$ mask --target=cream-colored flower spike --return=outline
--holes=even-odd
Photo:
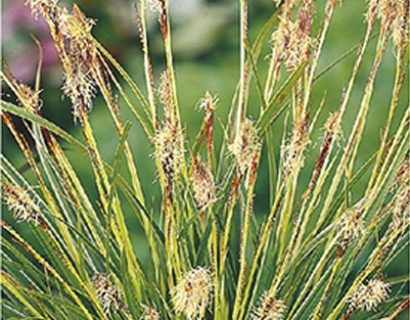
[[[363,218],[361,208],[353,207],[345,212],[341,217],[340,228],[343,234],[343,240],[344,244],[350,243],[350,242],[358,239],[363,233],[365,229],[365,222]]]
[[[286,310],[286,306],[282,300],[276,298],[271,294],[266,293],[261,297],[259,305],[255,307],[251,315],[251,320],[280,320],[284,319],[284,315]]]
[[[293,1],[286,1],[280,23],[276,30],[272,35],[272,40],[274,44],[273,53],[277,60],[284,63],[288,71],[292,72],[299,67],[302,63],[308,59],[310,55],[310,51],[314,44],[314,40],[310,34],[312,22],[312,6],[313,2],[310,0],[304,0],[300,9],[296,20],[292,21],[289,16],[290,10],[294,3]]]
[[[3,200],[8,209],[12,212],[17,222],[33,222],[38,225],[42,222],[41,212],[39,206],[30,196],[24,189],[19,186],[11,184],[6,182],[7,183],[3,183],[2,189],[3,193]]]
[[[41,92],[41,90],[36,91],[31,88],[27,85],[23,83],[16,83],[16,87],[19,95],[19,98],[24,107],[28,108],[29,110],[33,112],[39,112],[43,105],[43,101],[41,100],[39,96]]]
[[[59,21],[61,33],[65,42],[64,48],[67,59],[64,64],[64,82],[63,89],[64,95],[70,99],[72,105],[74,120],[81,120],[83,111],[87,113],[91,111],[93,106],[93,99],[96,94],[96,82],[93,76],[92,70],[98,69],[98,65],[96,57],[96,49],[92,41],[91,30],[95,23],[95,21],[86,17],[78,6],[74,5],[70,14],[66,9],[63,9]]]
[[[240,126],[239,131],[234,140],[233,143],[228,146],[228,148],[231,153],[236,159],[237,165],[241,174],[244,174],[250,165],[254,154],[260,147],[260,144],[256,129],[250,119],[244,119]]]
[[[214,203],[216,199],[216,189],[213,175],[210,168],[208,164],[204,162],[198,157],[193,159],[193,166],[191,178],[192,186],[194,193],[195,202],[199,210],[200,209],[204,209],[208,207]]]
[[[399,228],[404,228],[410,224],[410,185],[407,183],[403,183],[398,189],[395,196],[393,209],[392,216],[393,227],[398,229]]]
[[[355,310],[359,309],[369,311],[374,311],[376,307],[388,297],[389,291],[389,285],[382,280],[378,279],[374,279],[365,284],[361,284],[358,288],[353,294],[350,299],[350,309]]]
[[[64,84],[62,88],[65,96],[69,97],[73,107],[73,115],[75,120],[81,119],[81,111],[91,112],[93,105],[93,99],[96,93],[95,83],[89,71],[78,69],[76,71],[69,74],[65,74]]]
[[[173,288],[171,293],[174,309],[177,314],[184,314],[189,319],[200,319],[204,317],[207,307],[210,303],[213,291],[212,275],[208,268],[199,267],[190,271],[184,275],[177,285]]]
[[[140,320],[160,320],[160,315],[156,308],[152,306],[144,306],[144,311],[142,315],[139,319]]]
[[[117,287],[109,278],[109,277],[100,273],[96,272],[92,278],[92,282],[96,292],[96,294],[106,314],[110,314],[111,310],[115,311],[119,310],[122,304],[122,300],[121,295]]]
[[[38,19],[39,16],[44,14],[45,13],[50,12],[53,7],[59,1],[57,0],[26,0],[25,5],[29,7],[31,11],[34,18]]]
[[[158,130],[154,137],[155,151],[155,156],[160,162],[165,175],[169,183],[180,173],[181,169],[181,164],[183,160],[184,151],[181,147],[181,141],[183,140],[183,136],[181,130],[178,125],[167,122],[162,129]]]
[[[369,0],[369,9],[367,15],[367,21],[373,21],[377,18],[380,19],[382,31],[391,33],[394,45],[397,47],[404,47],[408,41],[409,23],[409,4],[408,0]]]
[[[308,138],[309,134],[308,117],[303,118],[295,120],[292,131],[292,135],[289,142],[284,145],[282,150],[284,157],[283,169],[283,173],[284,181],[293,172],[294,172],[296,168],[301,168],[304,164],[304,157],[303,153],[307,146],[310,142]]]

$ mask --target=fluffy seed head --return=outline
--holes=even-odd
[[[252,159],[254,155],[260,148],[260,142],[258,137],[256,128],[253,126],[253,122],[249,119],[245,119],[240,126],[239,133],[235,137],[233,143],[228,146],[228,149],[235,158],[237,163],[238,168],[240,173],[244,174],[251,164]]]
[[[399,190],[398,194],[396,198],[395,205],[393,212],[396,214],[402,214],[409,215],[410,205],[410,185],[403,185]]]
[[[72,105],[72,109],[74,120],[81,120],[81,115],[83,111],[87,113],[91,111],[93,106],[93,99],[96,94],[96,90],[95,83],[92,77],[89,72],[82,69],[77,69],[70,72],[66,72],[65,77],[64,84],[62,88],[64,95],[68,97]]]
[[[203,109],[205,114],[204,116],[204,120],[203,135],[205,139],[209,156],[212,154],[214,146],[213,145],[214,117],[213,113],[216,105],[219,100],[214,96],[213,96],[207,91],[205,94],[204,98],[200,100],[199,105],[199,109]]]
[[[144,311],[142,315],[139,319],[142,320],[160,320],[160,315],[156,308],[152,306],[144,306]]]
[[[12,212],[17,222],[33,222],[37,225],[43,222],[39,205],[30,196],[24,189],[19,186],[6,182],[2,186],[3,196],[3,200],[8,209]]]
[[[96,271],[92,278],[92,282],[94,287],[96,291],[97,296],[106,314],[110,314],[111,310],[118,311],[122,305],[122,300],[121,295],[116,285],[111,281],[107,275],[104,275]]]
[[[164,121],[165,123],[169,123],[173,122],[173,119],[175,115],[172,87],[171,78],[168,72],[167,73],[166,71],[161,74],[160,78],[160,82],[158,90],[157,90],[159,98],[164,107]]]
[[[39,112],[44,102],[40,99],[39,95],[41,91],[36,91],[31,88],[25,84],[23,83],[17,83],[17,88],[22,104],[30,109],[30,111],[35,112]]]
[[[410,0],[399,0],[395,2],[397,6],[396,11],[396,16],[392,23],[392,37],[394,45],[398,48],[403,48],[408,43],[409,39],[409,22]]]
[[[391,226],[394,229],[398,229],[408,225],[410,222],[410,157],[407,155],[403,162],[398,169],[391,183],[390,187],[390,191],[393,195],[393,198],[391,202],[392,219]]]
[[[194,319],[198,317],[203,317],[204,314],[208,305],[211,300],[213,289],[211,272],[207,269],[200,267],[192,270],[185,274],[178,284],[173,288],[171,294],[175,312],[178,314],[184,314],[189,319]]]
[[[295,120],[292,131],[292,136],[289,142],[283,147],[284,159],[284,165],[283,172],[284,178],[288,177],[295,168],[303,166],[304,160],[303,153],[306,147],[309,143],[308,134],[308,117]]]
[[[378,13],[379,0],[369,0],[368,5],[368,9],[365,15],[366,19],[369,24],[373,24],[377,17]]]
[[[378,7],[378,17],[381,21],[381,24],[382,28],[389,29],[392,25],[398,16],[399,15],[399,11],[401,7],[402,0],[379,0]]]
[[[367,14],[367,19],[371,24],[376,18],[380,19],[382,32],[386,32],[391,33],[393,41],[396,47],[403,47],[408,42],[409,20],[409,0],[369,0],[369,8]]]
[[[284,10],[279,26],[272,36],[272,40],[274,44],[273,52],[273,56],[279,66],[283,62],[290,73],[299,67],[298,66],[309,58],[311,48],[314,42],[310,34],[312,23],[312,1],[308,0],[303,2],[296,21],[292,21],[292,18],[289,14],[289,10]]]
[[[60,30],[64,37],[68,39],[74,40],[80,43],[85,44],[90,36],[92,28],[95,24],[95,20],[86,17],[77,5],[73,5],[71,15],[66,9],[62,10],[61,16],[59,22]]]
[[[53,10],[53,9],[58,1],[59,0],[26,0],[25,5],[29,7],[31,11],[34,18],[37,19],[41,15],[46,15]]]
[[[404,184],[397,190],[397,194],[393,201],[392,220],[392,226],[396,229],[407,226],[410,222],[410,184]]]
[[[93,102],[96,92],[96,82],[93,76],[93,70],[98,70],[99,64],[96,55],[96,49],[92,41],[91,30],[95,22],[85,16],[78,6],[74,5],[71,14],[63,8],[59,21],[59,29],[63,40],[60,44],[60,53],[64,52],[61,57],[64,69],[64,79],[63,92],[70,100],[72,105],[74,120],[80,119],[83,112],[87,113],[92,110]]]
[[[344,246],[351,242],[356,240],[363,234],[364,230],[365,222],[362,215],[362,210],[358,207],[353,207],[345,212],[341,217],[340,228],[342,232],[343,239],[342,241]]]
[[[397,171],[393,181],[393,184],[402,184],[400,183],[406,184],[410,183],[410,156],[407,156]]]
[[[71,12],[64,8],[56,6],[57,0],[27,0],[26,5],[30,6],[34,16],[37,17],[40,13],[46,16],[50,27],[53,31],[55,43],[64,69],[64,83],[62,88],[64,95],[70,99],[73,108],[74,120],[81,119],[82,112],[90,112],[92,108],[92,100],[96,93],[95,82],[92,76],[92,69],[96,70],[99,64],[96,55],[97,51],[93,42],[91,34],[91,29],[95,25],[95,21],[86,17],[77,5],[73,5]]]
[[[255,307],[251,315],[251,320],[281,320],[284,318],[284,314],[286,310],[286,307],[283,301],[274,297],[273,295],[269,294],[265,294],[261,297],[259,305]]]
[[[193,165],[191,179],[194,195],[195,201],[198,209],[204,209],[215,202],[216,198],[216,189],[213,175],[210,168],[208,164],[204,162],[198,157],[193,159]]]
[[[198,108],[205,111],[206,112],[211,112],[215,110],[215,107],[218,101],[218,99],[216,96],[212,96],[210,92],[208,91],[206,91],[205,96],[201,99],[200,99]]]
[[[353,294],[350,299],[350,310],[355,310],[359,309],[369,311],[374,311],[377,306],[387,298],[390,290],[388,285],[382,280],[378,279],[374,279],[365,284],[361,284]]]
[[[181,141],[183,141],[183,136],[181,130],[178,125],[167,122],[162,129],[158,130],[154,138],[155,152],[155,156],[160,162],[166,178],[168,183],[171,182],[174,177],[178,175],[181,169],[181,165],[183,158],[184,151],[181,145]]]

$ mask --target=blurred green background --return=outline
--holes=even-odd
[[[217,116],[224,122],[231,103],[239,73],[238,60],[238,1],[198,0],[171,0],[172,30],[177,84],[182,116],[188,141],[193,141],[203,117],[196,107],[197,103],[207,90],[218,97]],[[33,83],[38,54],[31,35],[40,39],[44,52],[44,67],[42,73],[42,98],[44,102],[43,113],[50,119],[81,139],[80,126],[74,124],[68,100],[63,98],[60,89],[62,82],[62,73],[46,27],[41,21],[35,21],[24,6],[24,0],[4,0],[2,10],[3,61],[17,79],[29,83]],[[80,0],[75,1],[88,16],[97,20],[93,33],[112,53],[144,90],[142,56],[134,19],[131,0],[102,1],[98,0]],[[359,42],[364,34],[364,23],[365,1],[346,0],[336,10],[319,65],[321,70]],[[391,46],[387,50],[378,74],[374,93],[356,168],[368,159],[377,148],[382,127],[387,115],[394,77],[394,52]],[[322,98],[326,99],[319,120],[321,128],[329,113],[337,109],[343,88],[347,84],[355,58],[354,54],[341,62],[316,83],[311,105],[312,117]],[[124,117],[133,124],[129,138],[140,173],[145,195],[152,204],[153,211],[158,212],[158,188],[152,158],[152,150],[140,127],[123,104]],[[90,116],[104,159],[111,163],[113,152],[118,141],[112,122],[102,99],[98,97]],[[374,55],[375,40],[373,40],[366,55],[344,119],[344,139],[354,122]],[[251,42],[274,9],[272,1],[266,0],[250,1],[249,14],[250,38]],[[150,30],[150,42],[156,80],[164,67],[161,38],[154,16],[149,22]],[[92,199],[96,199],[94,180],[88,163],[82,155],[66,146],[76,168]],[[264,162],[258,183],[255,209],[258,216],[266,214],[269,202],[266,160]],[[3,132],[3,153],[18,167],[26,163],[6,128]],[[316,130],[308,151],[306,165],[300,184],[306,185],[320,145],[321,130]],[[128,222],[139,257],[143,260],[148,254],[141,230],[130,212]],[[408,271],[409,254],[405,251],[387,271],[386,277],[402,274]],[[408,77],[407,77],[394,124],[395,128],[409,102]],[[258,114],[260,102],[256,90],[253,85],[250,90],[249,113],[254,119]],[[265,77],[268,64],[269,45],[265,45],[258,67],[261,79]],[[315,23],[322,17],[325,0],[315,2]],[[275,125],[275,138],[278,146],[281,138],[284,116]],[[359,183],[354,190],[354,199],[362,197],[365,184]],[[222,131],[219,125],[216,131],[216,140],[218,145],[222,138]],[[4,97],[8,97],[8,89],[3,89]]]

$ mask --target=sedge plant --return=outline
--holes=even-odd
[[[145,85],[137,84],[130,75],[92,34],[95,21],[87,17],[76,4],[68,8],[52,0],[27,0],[35,19],[43,19],[47,24],[64,71],[62,93],[71,103],[73,117],[83,136],[79,139],[44,117],[38,64],[36,83],[31,87],[18,81],[4,68],[1,74],[3,83],[13,94],[1,103],[2,124],[11,132],[27,163],[27,170],[21,170],[5,156],[1,158],[2,198],[6,214],[2,220],[2,310],[4,319],[213,319],[217,320],[342,319],[396,319],[404,314],[409,305],[407,273],[388,278],[385,270],[409,247],[410,169],[408,125],[410,114],[405,86],[408,66],[408,47],[409,0],[369,0],[364,15],[365,30],[360,43],[324,69],[317,68],[332,20],[342,1],[330,0],[316,6],[313,0],[272,1],[272,14],[252,42],[248,36],[248,1],[239,0],[239,79],[227,118],[217,121],[217,97],[207,91],[199,102],[203,120],[194,142],[189,144],[181,114],[173,58],[169,0],[140,0],[134,8],[142,48]],[[381,63],[387,50],[394,50],[395,75],[389,104],[376,107],[388,110],[375,154],[368,154],[365,163],[357,159],[368,128],[368,116],[377,102],[372,100]],[[319,78],[351,53],[356,55],[338,107],[331,113],[320,117],[325,98],[318,107],[312,93]],[[131,123],[140,126],[150,143],[150,150],[143,150],[146,160],[154,160],[160,197],[154,198],[146,192],[147,181],[142,181],[129,138]],[[90,117],[96,96],[101,97],[116,129],[118,140],[111,163],[104,158]],[[152,64],[146,10],[154,10],[163,41],[165,67],[161,72]],[[345,115],[365,56],[372,60],[353,123],[344,130]],[[97,194],[91,197],[67,151],[67,146],[82,154],[92,173]],[[256,185],[263,165],[268,168],[269,208],[264,215],[255,216],[254,209],[258,197]],[[130,221],[141,228],[149,254],[148,263],[142,263],[130,231]],[[252,119],[248,111],[250,90],[256,90],[259,98],[259,115]],[[217,126],[223,127],[224,139],[217,145],[214,133]],[[322,13],[317,29],[313,28],[314,10]],[[22,134],[16,124],[19,118],[28,134]],[[260,58],[265,47],[270,51],[267,61]],[[307,155],[316,158],[313,166],[306,165]],[[313,131],[322,131],[320,139],[313,142]],[[355,186],[360,182],[366,187],[359,195]],[[131,111],[132,119],[124,119],[124,109]],[[286,124],[278,127],[278,119]]]

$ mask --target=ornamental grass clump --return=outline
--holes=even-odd
[[[239,79],[229,108],[218,92],[205,92],[198,105],[203,119],[194,139],[190,139],[182,116],[187,108],[177,98],[183,88],[177,86],[172,46],[171,14],[168,0],[138,1],[133,12],[142,47],[144,84],[139,84],[92,34],[97,22],[84,14],[79,6],[66,7],[57,1],[31,0],[25,2],[35,18],[46,21],[62,66],[61,95],[70,103],[73,121],[83,136],[73,136],[45,116],[48,106],[40,83],[41,61],[33,86],[20,82],[4,66],[1,76],[7,94],[3,95],[1,112],[4,128],[10,132],[25,161],[23,168],[1,154],[2,197],[4,212],[2,220],[2,311],[5,319],[160,319],[271,320],[402,319],[409,305],[407,270],[393,268],[409,248],[410,189],[408,72],[409,0],[368,0],[364,14],[364,33],[360,42],[322,69],[322,50],[332,40],[328,36],[334,17],[345,4],[341,1],[286,0],[273,2],[271,15],[253,40],[248,34],[253,27],[248,18],[248,0],[239,0]],[[324,83],[326,91],[341,87],[339,105],[330,105],[325,97],[317,99],[318,80],[351,54],[355,54],[346,84]],[[101,151],[103,142],[98,136],[91,116],[98,102],[104,104],[115,128],[117,145],[108,159]],[[156,65],[151,58],[148,14],[154,15],[163,43],[164,66]],[[386,114],[373,147],[367,149],[370,115],[383,109]],[[155,167],[155,182],[140,179],[141,164],[135,156],[137,152]],[[80,154],[92,176],[92,190],[85,184],[70,149]],[[129,138],[133,126],[138,126],[150,144],[149,149],[134,145]],[[382,74],[382,62],[388,57],[394,60],[394,80]],[[380,86],[392,86],[388,102],[375,101],[374,96]],[[229,111],[226,118],[220,117],[219,110]],[[223,133],[223,139],[216,139],[219,128]],[[258,97],[257,103],[250,99],[251,92]],[[358,81],[366,73],[365,84]]]

